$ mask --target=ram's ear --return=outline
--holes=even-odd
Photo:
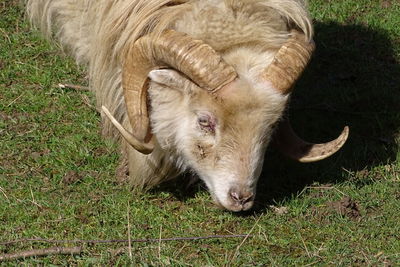
[[[192,96],[194,92],[198,92],[200,88],[193,82],[187,77],[183,74],[175,70],[171,69],[161,69],[159,70],[154,70],[149,72],[148,76],[151,80],[159,89],[166,88],[174,90],[180,93],[185,95]]]
[[[172,88],[178,88],[183,86],[185,82],[186,79],[178,72],[174,70],[170,69],[161,69],[157,70],[153,70],[149,72],[148,77],[154,82],[160,85]]]

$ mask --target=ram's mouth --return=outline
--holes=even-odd
[[[219,200],[215,193],[214,193],[210,191],[210,194],[212,198],[215,205],[219,208],[223,210],[226,210],[234,212],[239,212],[246,211],[252,208],[254,203],[254,198],[252,198],[252,200],[244,204],[227,203],[225,204],[224,205],[223,201]]]

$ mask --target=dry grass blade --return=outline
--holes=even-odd
[[[96,107],[92,105],[90,100],[88,96],[84,94],[83,95],[82,93],[81,98],[84,104],[90,108],[91,109],[96,111],[97,112],[101,112],[95,108]]]
[[[71,84],[64,84],[60,83],[58,84],[59,88],[64,89],[66,88],[71,89],[78,91],[89,91],[89,87],[77,85]]]
[[[128,234],[128,246],[129,256],[132,261],[133,258],[132,251],[131,240],[131,236],[130,219],[130,207],[129,202],[128,200],[127,211],[127,224],[128,232],[127,230]]]
[[[248,238],[249,236],[250,238],[252,231],[253,233],[254,228],[256,227],[262,216],[260,216],[256,221],[248,233],[244,238],[242,241],[237,247],[233,255],[229,261],[227,266],[230,266],[231,263],[237,256],[241,247]]]
[[[12,106],[17,100],[21,98],[24,94],[20,94],[20,95],[11,101],[7,106],[8,107]]]
[[[4,196],[8,201],[9,199],[5,191],[2,187],[0,187],[0,191]]]

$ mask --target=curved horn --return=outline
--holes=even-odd
[[[122,79],[122,85],[124,92],[125,102],[128,116],[134,135],[124,129],[124,133],[118,128],[123,136],[127,134],[133,135],[129,140],[135,140],[143,145],[154,146],[150,129],[150,125],[147,107],[147,90],[149,80],[147,76],[151,70],[165,66],[168,66],[178,70],[185,74],[200,87],[214,93],[227,84],[233,81],[238,76],[233,68],[225,63],[222,59],[210,46],[199,40],[195,40],[187,35],[182,33],[171,30],[166,30],[160,36],[147,35],[137,40],[128,52],[126,59],[123,66]],[[141,152],[138,146],[127,140],[136,149]]]
[[[332,155],[336,152],[343,146],[346,141],[348,137],[349,131],[349,127],[345,126],[341,134],[336,139],[326,143],[318,144],[309,143],[304,141],[296,135],[292,128],[288,119],[286,119],[280,123],[276,138],[274,141],[275,146],[284,154],[289,157],[293,159],[303,163],[312,162],[318,161],[326,158]]]
[[[272,86],[284,95],[291,93],[295,83],[302,73],[308,63],[315,48],[314,41],[308,41],[304,34],[292,29],[291,36],[285,44],[279,49],[272,62],[265,70],[262,75],[262,79],[272,82]],[[321,160],[330,156],[339,150],[347,140],[350,129],[346,126],[338,138],[329,142],[320,144],[315,144],[306,142],[296,135],[292,128],[288,119],[285,119],[280,125],[274,143],[282,153],[295,160],[302,162],[312,162]]]
[[[314,50],[315,46],[314,41],[308,41],[304,34],[292,29],[291,36],[282,46],[278,51],[270,65],[265,70],[262,75],[262,79],[266,80],[272,83],[273,87],[285,95],[291,92],[294,84],[301,74],[308,63]]]

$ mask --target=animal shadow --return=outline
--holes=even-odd
[[[267,205],[298,194],[309,184],[314,182],[323,183],[332,183],[344,181],[351,174],[362,171],[367,172],[375,166],[389,164],[395,161],[398,148],[395,138],[399,136],[400,114],[400,66],[395,57],[395,52],[388,33],[384,30],[373,30],[361,25],[342,25],[334,23],[317,23],[315,25],[315,36],[316,50],[310,63],[294,91],[289,111],[293,129],[305,140],[315,142],[325,142],[337,137],[344,125],[350,126],[349,139],[342,149],[333,156],[320,162],[303,164],[287,160],[271,149],[266,154],[265,163],[258,187],[257,200],[259,210],[263,210]],[[371,183],[374,179],[359,179],[354,181],[360,185]]]

